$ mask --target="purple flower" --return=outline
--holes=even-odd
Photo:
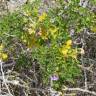
[[[59,79],[58,75],[52,75],[51,78],[52,81],[57,81]]]

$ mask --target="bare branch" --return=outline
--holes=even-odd
[[[96,92],[87,90],[86,89],[76,88],[66,88],[62,90],[65,91],[78,91],[91,94],[91,95],[95,95],[96,96]]]

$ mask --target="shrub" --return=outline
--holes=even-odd
[[[24,5],[20,11],[16,11],[13,13],[7,13],[9,14],[0,19],[0,36],[2,43],[6,46],[9,53],[13,54],[14,60],[16,57],[16,61],[19,67],[19,68],[27,66],[30,66],[31,62],[31,60],[27,57],[30,55],[25,55],[28,49],[29,51],[30,49],[31,59],[33,60],[36,59],[40,65],[40,70],[42,73],[44,84],[48,84],[49,80],[50,79],[54,81],[54,84],[55,88],[60,88],[64,82],[69,82],[74,83],[74,80],[77,75],[78,77],[80,73],[80,69],[78,67],[79,62],[77,59],[77,48],[73,48],[72,43],[73,43],[71,39],[72,39],[69,31],[70,27],[74,28],[76,33],[77,32],[81,32],[84,27],[89,28],[94,25],[94,13],[90,12],[87,8],[84,8],[78,5],[79,1],[80,0],[73,0],[69,3],[68,3],[63,0],[59,0],[55,3],[59,5],[52,8],[51,9],[50,7],[48,11],[45,10],[40,13],[39,11],[41,4],[41,3],[37,1],[31,4]],[[14,46],[14,41],[16,44],[18,43],[22,45],[23,49],[22,48],[20,49],[18,54],[16,56],[16,52],[15,49],[19,49],[18,47]],[[55,76],[57,79],[51,78]],[[27,58],[27,62],[25,59]],[[15,52],[14,54],[12,53]]]

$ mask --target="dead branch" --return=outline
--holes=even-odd
[[[78,91],[91,94],[91,95],[95,95],[96,96],[96,92],[87,90],[86,89],[76,88],[66,88],[62,90],[65,91]]]

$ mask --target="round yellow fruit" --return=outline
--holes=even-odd
[[[2,60],[6,60],[8,57],[9,56],[5,53],[0,54],[2,55]]]
[[[72,46],[72,40],[69,40],[65,43],[70,46],[71,44]]]

